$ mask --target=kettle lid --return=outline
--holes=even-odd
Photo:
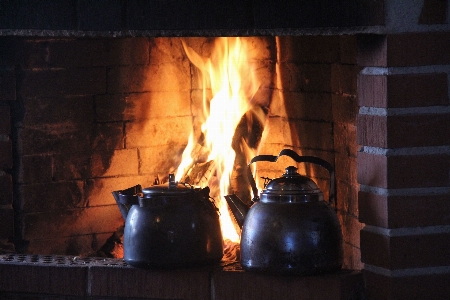
[[[175,177],[174,174],[169,174],[169,180],[167,183],[161,184],[156,185],[142,189],[142,193],[143,193],[145,197],[165,195],[165,196],[185,194],[189,194],[195,191],[194,187],[183,184],[175,181]]]
[[[297,168],[293,166],[290,166],[285,169],[286,170],[282,177],[277,178],[270,181],[260,195],[262,196],[261,200],[263,200],[264,196],[277,195],[278,197],[298,195],[316,195],[320,197],[318,198],[314,197],[315,201],[321,199],[322,193],[314,181],[307,177],[301,175],[297,173]]]

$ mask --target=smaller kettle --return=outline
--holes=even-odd
[[[301,156],[289,149],[283,149],[278,156],[268,155],[260,155],[253,158],[248,165],[249,181],[254,194],[253,205],[248,206],[235,195],[229,195],[225,197],[238,224],[242,227],[240,247],[242,267],[246,270],[279,274],[316,274],[335,271],[340,269],[342,265],[342,234],[339,221],[335,211],[330,204],[335,198],[335,183],[334,170],[329,163],[319,158],[310,156]],[[297,167],[289,166],[281,177],[272,180],[266,184],[264,189],[259,197],[255,181],[251,173],[250,166],[253,162],[263,161],[276,162],[281,155],[290,157],[299,163],[304,162],[314,163],[328,170],[330,175],[330,187],[328,204],[323,198],[323,194],[312,179],[297,173]]]
[[[202,189],[176,182],[173,174],[169,174],[169,183],[155,185],[142,190],[140,185],[124,190],[112,192],[114,197],[125,220],[123,249],[125,262],[133,266],[140,267],[170,268],[186,267],[220,262],[223,255],[223,248],[218,211],[214,203],[210,200],[208,187]]]

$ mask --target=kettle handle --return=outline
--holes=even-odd
[[[335,177],[335,173],[334,169],[332,165],[326,161],[317,157],[311,156],[301,156],[294,151],[290,149],[282,149],[278,155],[279,156],[269,155],[260,155],[253,158],[248,164],[248,171],[247,173],[254,197],[253,200],[254,202],[259,201],[258,191],[255,180],[252,175],[250,165],[255,162],[261,161],[276,162],[280,156],[289,156],[294,160],[299,163],[303,162],[307,162],[316,164],[324,168],[329,172],[330,176],[329,201],[328,202],[333,205],[337,211],[336,188]]]

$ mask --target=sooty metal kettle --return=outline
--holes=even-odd
[[[225,197],[235,218],[242,226],[242,230],[240,246],[242,267],[246,270],[282,274],[315,274],[340,270],[342,263],[342,234],[339,221],[335,211],[330,204],[335,200],[335,181],[334,170],[329,163],[319,158],[310,156],[301,156],[289,149],[283,149],[278,156],[266,155],[260,155],[253,158],[249,164],[249,179],[254,195],[253,206],[246,206],[235,194]],[[262,161],[276,162],[281,155],[290,157],[299,163],[304,162],[314,163],[328,170],[330,174],[330,187],[328,204],[323,198],[323,194],[313,180],[296,172],[297,168],[293,166],[289,166],[281,177],[269,181],[259,197],[255,182],[250,170],[250,165],[255,162]]]
[[[208,187],[202,189],[176,182],[173,174],[169,174],[169,183],[155,185],[143,189],[138,185],[129,189],[112,192],[125,220],[124,237],[124,259],[128,264],[138,267],[177,268],[220,262],[223,255],[223,245],[218,212],[214,204],[210,199]]]

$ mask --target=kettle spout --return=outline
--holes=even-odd
[[[242,228],[246,216],[251,206],[248,205],[243,202],[237,195],[233,194],[229,195],[227,195],[224,197],[226,200],[235,220],[239,227]]]
[[[138,204],[138,198],[137,194],[141,192],[142,190],[141,186],[140,185],[136,185],[136,186],[131,187],[124,190],[113,191],[112,193],[121,213],[122,217],[126,220],[128,213],[128,212],[132,205]]]

